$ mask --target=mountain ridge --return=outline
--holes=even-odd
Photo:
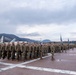
[[[12,34],[1,33],[0,35],[0,39],[3,35],[4,37],[4,42],[9,42],[13,40],[15,37],[16,41],[21,41],[34,42],[38,42],[38,41],[27,38],[21,38],[16,35]],[[7,38],[7,39],[6,40],[6,38]],[[8,39],[9,39],[9,40],[8,41]]]

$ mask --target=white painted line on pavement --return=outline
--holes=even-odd
[[[22,65],[34,62],[40,60],[40,58],[36,58],[38,59],[35,59],[22,63],[9,66],[10,67],[2,68],[1,67],[0,72],[10,69],[17,67],[20,67],[18,66]],[[51,56],[51,54],[47,54],[49,55],[41,58],[46,58],[50,56]]]
[[[40,60],[40,58],[36,58],[38,59],[31,60],[20,64],[20,65],[27,64]],[[46,58],[52,55],[49,55],[41,58]]]
[[[68,54],[66,55],[72,56],[76,56],[76,54]]]
[[[0,64],[5,65],[11,65],[9,66],[14,65],[16,64],[14,64],[8,63],[0,62]]]
[[[63,70],[58,69],[46,68],[39,67],[29,66],[23,65],[26,64],[30,63],[40,60],[40,58],[36,58],[38,59],[31,60],[23,63],[17,64],[13,64],[0,62],[2,64],[3,63],[5,65],[11,65],[9,67],[3,68],[0,69],[0,72],[10,69],[17,67],[30,69],[35,70],[43,71],[48,72],[60,73],[72,75],[76,75],[76,72],[75,71]],[[50,53],[49,55],[42,58],[46,58],[52,55]]]
[[[50,72],[59,73],[72,75],[76,75],[76,72],[75,71],[63,70],[58,69],[46,68],[39,67],[29,66],[24,65],[26,66],[22,65],[21,65],[18,67],[25,68],[35,70],[43,71]]]

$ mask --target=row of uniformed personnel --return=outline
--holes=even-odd
[[[54,46],[54,51],[55,53],[59,53],[63,52],[67,50],[69,50],[69,46],[68,45],[58,44],[52,44],[48,46],[48,52],[50,53],[52,51],[51,47]],[[51,49],[51,50],[50,51],[50,49]]]
[[[0,58],[6,59],[5,58],[14,60],[15,59],[20,60],[24,60],[24,61],[29,59],[38,58],[40,57],[42,60],[42,56],[43,56],[47,55],[48,51],[46,50],[48,50],[46,45],[34,44],[24,44],[26,43],[19,44],[19,42],[15,45],[14,43],[10,44],[10,43],[7,44],[3,43],[5,44],[0,44]]]
[[[51,53],[53,58],[55,52],[59,52],[60,53],[64,51],[66,52],[66,49],[67,51],[70,47],[67,45],[53,44],[41,44],[43,45],[39,44],[25,44],[24,41],[21,45],[19,42],[15,45],[14,43],[10,44],[11,43],[5,44],[6,43],[0,44],[0,58],[6,59],[5,58],[14,60],[15,59],[20,60],[24,60],[24,61],[29,59],[40,58],[42,59],[42,55],[43,56],[47,55],[47,53]],[[72,44],[71,47],[72,48],[73,48]]]

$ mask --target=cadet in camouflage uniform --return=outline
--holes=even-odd
[[[61,45],[59,45],[59,53],[61,53]]]
[[[11,59],[14,60],[15,58],[16,48],[14,43],[12,43],[11,48]]]
[[[40,57],[39,52],[39,45],[37,45],[37,58],[39,58]]]
[[[41,44],[40,46],[40,50],[39,48],[40,55],[40,59],[42,59],[42,55],[43,55],[42,51],[43,49]]]
[[[68,51],[70,49],[70,45],[68,43],[67,47],[68,45]]]
[[[66,50],[68,50],[68,45],[66,45]]]
[[[44,45],[43,54],[44,57],[46,55],[46,51],[47,49],[46,45]]]
[[[61,45],[61,52],[65,51],[64,50],[64,47],[62,43]]]
[[[57,44],[54,45],[55,49],[55,52],[58,53],[59,52],[60,54],[61,51],[60,46]]]
[[[7,59],[9,60],[11,56],[11,46],[9,42],[6,47],[7,55]]]
[[[46,56],[48,52],[48,45],[45,45],[45,53],[44,51],[45,55]]]
[[[45,54],[45,45],[43,43],[42,48],[42,56],[46,55]]]
[[[67,46],[68,45],[64,45],[64,50],[66,54]]]
[[[52,43],[48,44],[47,48],[48,46],[48,53],[51,53],[51,44]]]
[[[21,48],[22,54],[22,60],[25,61],[27,55],[26,50],[26,46],[24,42],[23,43]]]
[[[2,45],[2,58],[5,59],[7,55],[6,46],[6,44],[4,42]]]
[[[31,48],[31,59],[34,59],[34,45],[32,45]]]
[[[22,56],[21,53],[22,53],[21,50],[21,45],[19,43],[19,41],[16,46],[16,55],[17,53],[16,58],[18,61],[20,60]]]
[[[0,43],[0,60],[2,57],[2,45]]]
[[[31,46],[29,44],[27,47],[26,45],[27,56],[27,60],[31,59],[30,58],[31,52]]]
[[[37,58],[37,47],[38,46],[34,45],[34,58]]]
[[[53,43],[51,46],[51,51],[52,57],[51,55],[51,60],[54,60],[54,56],[55,48]]]

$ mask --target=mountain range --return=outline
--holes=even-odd
[[[4,42],[9,42],[13,40],[14,39],[16,39],[16,41],[21,41],[34,42],[38,42],[36,41],[31,39],[25,38],[21,38],[13,34],[7,34],[4,33],[0,34],[0,39],[3,35],[4,39]]]
[[[0,33],[0,37],[1,39],[3,35],[4,39],[4,42],[9,42],[13,40],[14,39],[16,39],[16,41],[21,41],[34,42],[40,42],[40,41],[34,40],[27,38],[21,38],[13,34],[9,34],[3,33],[1,35]],[[46,39],[47,40],[43,40],[42,42],[50,42],[50,40]]]
[[[16,39],[16,41],[20,41],[33,42],[41,42],[45,43],[50,42],[54,42],[56,41],[51,41],[48,39],[47,39],[40,41],[27,38],[23,38],[16,36],[18,35],[10,34],[2,33],[1,35],[0,33],[0,38],[1,40],[2,36],[4,37],[3,41],[4,39],[4,42],[9,42],[13,40],[14,39]],[[75,43],[76,45],[76,41],[69,41],[69,43]],[[68,43],[68,41],[63,41],[64,43]],[[60,41],[59,40],[59,42],[60,42]]]

